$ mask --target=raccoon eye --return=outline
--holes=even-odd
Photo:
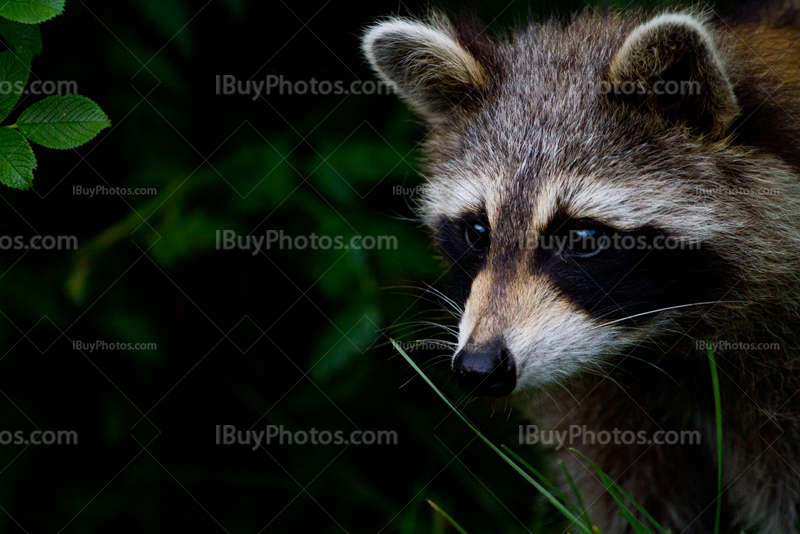
[[[479,222],[467,222],[465,225],[465,231],[464,235],[466,243],[474,250],[479,251],[484,251],[488,249],[490,244],[490,233],[486,225]]]
[[[612,241],[605,230],[597,228],[586,228],[580,227],[571,229],[568,234],[568,240],[565,247],[571,256],[581,258],[589,258],[595,256],[610,247]]]

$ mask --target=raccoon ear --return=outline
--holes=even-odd
[[[489,84],[489,72],[458,38],[457,33],[447,18],[440,14],[434,14],[423,22],[411,19],[395,18],[378,24],[368,30],[362,39],[362,48],[371,65],[381,78],[395,88],[403,99],[420,115],[430,123],[435,124],[457,108],[476,101]]]
[[[726,65],[712,33],[705,24],[693,16],[684,14],[668,14],[659,16],[635,29],[628,37],[612,61],[609,73],[609,88],[616,97],[635,101],[637,107],[645,106],[668,121],[686,124],[703,133],[718,137],[725,135],[740,109]]]

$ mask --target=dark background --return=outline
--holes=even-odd
[[[289,82],[374,80],[359,52],[359,34],[381,15],[423,13],[423,3],[371,1],[293,3],[238,0],[67,0],[66,14],[43,24],[44,54],[34,61],[32,80],[72,80],[108,113],[114,127],[78,150],[60,152],[39,148],[33,191],[0,190],[0,236],[75,235],[80,243],[76,251],[0,251],[0,431],[75,430],[80,443],[70,446],[0,445],[0,532],[20,532],[448,532],[424,500],[433,499],[472,533],[563,531],[529,486],[460,423],[387,343],[383,328],[400,339],[451,338],[439,328],[418,332],[405,323],[423,318],[455,324],[420,287],[446,288],[447,276],[410,211],[411,196],[395,190],[420,184],[415,147],[424,132],[393,95],[216,95],[216,75],[234,75],[242,81],[280,74]],[[262,448],[215,445],[216,424],[263,431],[269,423],[291,430],[392,430],[399,440],[394,446],[272,445]],[[225,229],[261,237],[269,230],[283,230],[287,235],[396,236],[397,250],[216,250],[216,233]],[[476,6],[495,33],[533,16],[584,9],[584,2],[481,2]],[[476,401],[464,409],[496,443],[507,443],[536,464],[538,449],[516,446],[518,422],[506,412]],[[445,350],[418,350],[410,354],[454,400],[465,400],[448,380]],[[76,196],[74,187],[155,187],[156,195]],[[75,350],[73,342],[156,343],[156,350]],[[24,97],[20,110],[41,97]]]

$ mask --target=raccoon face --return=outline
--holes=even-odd
[[[452,368],[465,387],[475,395],[499,396],[544,387],[600,368],[642,344],[662,344],[669,335],[685,332],[699,320],[696,304],[720,300],[732,284],[729,265],[713,246],[719,237],[737,231],[719,204],[711,206],[699,199],[698,189],[727,179],[720,170],[728,131],[740,108],[715,38],[701,20],[688,15],[663,15],[648,22],[586,16],[566,27],[551,24],[522,30],[509,42],[496,44],[435,14],[425,21],[391,19],[367,31],[363,48],[374,69],[397,90],[430,127],[426,142],[426,184],[420,211],[449,266],[459,299],[465,304]],[[678,94],[654,90],[667,85],[684,89]]]

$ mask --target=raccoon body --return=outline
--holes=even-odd
[[[552,429],[566,430],[577,425],[588,431],[696,432],[701,443],[574,443],[672,532],[712,533],[717,499],[715,411],[705,342],[717,348],[723,411],[723,526],[732,533],[748,527],[764,533],[790,533],[800,516],[800,133],[800,9],[786,4],[740,18],[721,19],[713,11],[602,13],[586,12],[569,20],[531,24],[506,37],[490,39],[479,25],[454,22],[436,12],[423,19],[390,18],[369,29],[362,44],[369,62],[425,122],[425,187],[419,211],[446,260],[463,310],[452,370],[472,394],[506,398]],[[564,447],[559,453],[578,483],[591,520],[606,534],[629,532],[613,501],[586,463]]]

